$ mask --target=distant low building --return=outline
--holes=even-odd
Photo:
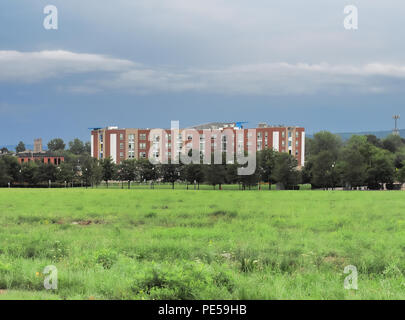
[[[60,165],[65,160],[63,156],[60,156],[53,153],[49,151],[43,151],[42,148],[42,139],[40,138],[34,140],[34,151],[28,150],[16,154],[19,163],[27,163],[33,161],[41,162],[42,163],[47,164]]]
[[[65,160],[63,156],[59,156],[55,155],[50,152],[42,152],[40,153],[28,152],[17,153],[18,162],[21,164],[22,163],[27,163],[32,161],[36,161],[41,162],[47,164],[60,165]]]

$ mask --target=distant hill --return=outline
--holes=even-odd
[[[377,138],[382,139],[386,138],[388,135],[392,134],[392,130],[388,131],[377,131],[359,132],[355,132],[337,133],[333,133],[340,136],[344,141],[349,139],[352,135],[375,135]],[[404,138],[405,138],[405,129],[400,129],[399,132],[401,137]],[[308,135],[309,138],[313,138],[313,135]]]
[[[15,151],[15,149],[17,145],[4,145],[6,146],[0,145],[0,149],[4,147],[8,149],[10,151]],[[27,144],[25,145],[27,150],[33,150],[34,146],[33,144]],[[43,147],[44,150],[48,148],[44,147]]]

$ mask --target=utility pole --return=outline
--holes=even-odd
[[[399,135],[399,131],[398,128],[397,123],[400,118],[400,115],[394,115],[393,118],[395,122],[395,128],[393,132],[394,135]]]

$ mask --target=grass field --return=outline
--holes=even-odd
[[[0,194],[0,299],[405,299],[405,192],[281,191],[231,191],[83,189],[1,189]],[[43,286],[44,276],[42,272],[46,265],[55,265],[58,270],[58,289],[46,291]],[[358,290],[344,290],[344,267],[348,265],[355,265],[358,271]]]

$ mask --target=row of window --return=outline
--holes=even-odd
[[[53,163],[55,165],[60,165],[61,163],[61,159],[59,158],[53,158],[53,162],[51,158],[41,158],[39,161],[43,163],[47,163],[49,164]],[[33,159],[29,158],[21,158],[21,163],[34,161],[38,161],[38,159],[31,160]],[[47,161],[44,160],[48,159],[47,160]]]

